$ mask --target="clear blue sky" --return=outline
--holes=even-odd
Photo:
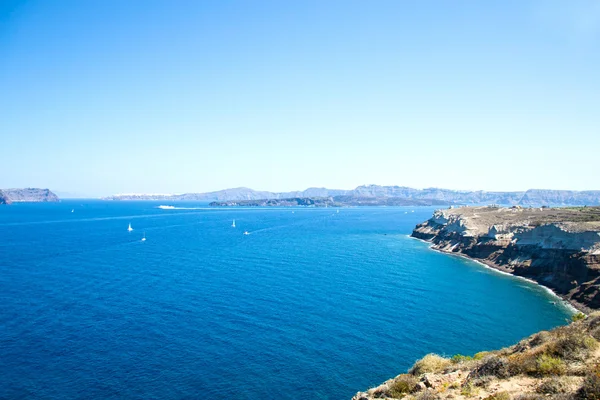
[[[531,188],[600,189],[600,0],[349,1],[226,1],[79,0],[31,1],[1,0],[0,11],[0,187],[43,187],[95,196],[123,192],[192,192],[246,186],[261,190],[284,191],[310,187],[351,188],[365,183],[461,189],[516,190]]]

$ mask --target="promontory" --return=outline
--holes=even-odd
[[[11,188],[13,189],[4,189],[0,190],[0,204],[7,204],[19,202],[58,202],[59,200],[58,196],[48,189],[32,188],[27,188],[17,189]]]

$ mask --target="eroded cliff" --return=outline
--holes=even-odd
[[[492,267],[520,276],[526,277],[550,288],[577,307],[585,311],[600,308],[600,207],[558,208],[524,208],[516,206],[511,208],[493,207],[467,207],[436,211],[432,217],[414,229],[411,236],[432,242],[432,247],[440,251],[461,254],[483,262]]]

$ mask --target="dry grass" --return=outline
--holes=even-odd
[[[389,386],[387,393],[390,396],[396,398],[400,398],[407,394],[415,392],[417,385],[419,381],[417,377],[413,375],[409,374],[402,374],[395,378]]]
[[[451,360],[432,353],[427,355],[420,360],[417,361],[409,371],[410,374],[415,375],[420,375],[424,373],[436,373],[441,372],[452,364]]]

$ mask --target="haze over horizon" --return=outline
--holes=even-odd
[[[404,2],[389,1],[221,2],[109,1],[67,2],[9,1],[0,3],[0,135],[0,158],[7,167],[0,169],[0,187],[42,187],[94,197],[122,193],[169,193],[206,192],[238,187],[277,192],[301,190],[311,187],[351,189],[364,184],[394,185],[418,188],[437,187],[459,190],[516,191],[532,189],[598,190],[600,134],[600,1],[584,0],[568,2],[537,0],[514,1]]]

